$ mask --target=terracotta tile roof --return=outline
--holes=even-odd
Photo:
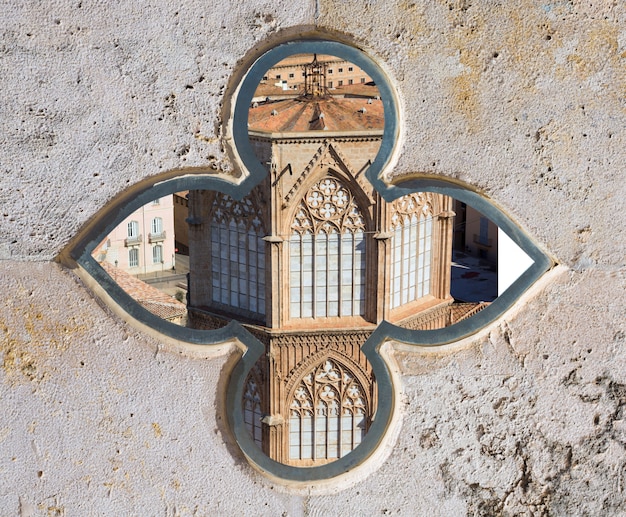
[[[368,105],[368,100],[361,98],[343,98],[331,97],[326,99],[308,100],[297,98],[259,104],[249,110],[249,130],[275,132],[300,132],[325,129],[331,131],[357,131],[373,129],[380,130],[384,129],[384,111],[382,101],[372,99]]]
[[[276,86],[272,83],[266,82],[264,83],[260,83],[254,93],[254,98],[267,98],[265,97],[274,98],[287,95],[294,96],[298,94],[298,90],[290,89],[285,90],[281,87]]]
[[[154,314],[166,320],[171,320],[185,316],[187,312],[186,305],[172,297],[150,285],[136,278],[127,272],[114,266],[108,262],[104,261],[99,264],[116,282],[121,288],[141,305]]]
[[[450,314],[451,324],[453,324],[468,318],[483,309],[489,305],[489,302],[474,303],[462,302],[458,302],[450,305]]]

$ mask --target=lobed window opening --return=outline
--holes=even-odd
[[[160,180],[140,194],[145,205],[134,211],[122,208],[118,226],[107,235],[91,236],[69,251],[129,312],[170,336],[194,343],[218,343],[229,337],[226,333],[213,333],[235,318],[241,325],[227,328],[250,349],[229,382],[228,411],[229,424],[247,456],[266,470],[289,479],[325,479],[367,459],[385,434],[393,409],[386,403],[378,406],[379,389],[385,401],[393,400],[391,377],[376,348],[386,337],[431,346],[468,334],[493,319],[521,292],[521,278],[536,279],[550,263],[499,210],[474,193],[437,179],[410,180],[392,187],[383,183],[381,174],[393,151],[398,128],[394,94],[381,71],[357,50],[329,41],[296,43],[291,49],[303,48],[305,60],[282,72],[291,81],[260,85],[271,76],[282,77],[271,69],[281,61],[256,59],[238,92],[231,123],[243,180],[239,186],[226,186],[212,177],[213,172]],[[189,277],[173,279],[187,291],[180,298],[191,316],[176,331],[130,306],[120,293],[130,285],[125,272],[139,280],[172,272],[171,276],[184,277],[184,264],[178,265],[188,251]],[[512,236],[513,245],[530,250],[529,262],[512,281],[515,294],[491,303],[508,285],[485,298],[484,282],[490,267],[499,275],[498,249],[501,238],[499,226]],[[189,202],[184,229],[172,231],[170,218],[157,214],[172,193]],[[346,67],[354,74],[336,79],[346,96],[332,97],[329,64],[354,60],[357,66]],[[309,109],[302,125],[282,111],[283,100]],[[171,301],[136,299],[142,307],[170,322],[175,319],[159,315]],[[478,298],[470,298],[466,289],[455,289],[458,280],[483,280]],[[332,103],[363,103],[351,108],[352,118],[336,117]],[[305,473],[276,468],[265,456],[287,467],[309,467]],[[282,145],[300,150],[290,158],[275,151]],[[281,100],[265,93],[261,87],[280,89]],[[471,270],[468,257],[480,261],[479,270]],[[341,118],[353,125],[347,128],[332,125]],[[294,58],[278,47],[279,58]],[[349,463],[342,460],[349,454],[356,454]],[[103,269],[92,266],[95,258]],[[224,187],[225,193],[209,190]]]

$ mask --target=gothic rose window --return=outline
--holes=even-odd
[[[259,315],[265,315],[265,243],[263,239],[265,232],[263,224],[249,195],[240,202],[226,195],[216,194],[211,231],[211,255],[212,299],[215,304],[246,310]]]
[[[419,299],[430,293],[430,277],[433,229],[432,206],[427,193],[414,193],[400,198],[393,203],[392,208],[391,224],[393,232],[393,242],[391,252],[391,305],[392,309]]]
[[[292,232],[290,243],[290,318],[340,317],[364,314],[365,298],[365,227],[362,215],[350,191],[335,177],[327,176],[311,187],[298,206],[291,228]]]
[[[289,435],[289,460],[333,460],[344,456],[360,444],[367,430],[367,421],[368,409],[363,389],[350,371],[333,360],[327,359],[317,366],[300,381],[290,402]]]

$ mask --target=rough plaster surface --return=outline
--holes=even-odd
[[[0,514],[5,515],[442,515],[618,515],[626,513],[623,481],[626,474],[625,227],[623,223],[626,133],[626,26],[624,2],[548,2],[380,1],[200,2],[195,0],[109,3],[62,0],[46,3],[5,0],[0,7],[0,92],[0,284],[3,293],[0,326]],[[121,322],[68,272],[50,261],[85,223],[114,196],[142,178],[176,168],[193,167],[232,170],[221,138],[221,105],[238,62],[258,45],[295,26],[316,25],[365,47],[388,73],[402,104],[401,138],[395,174],[432,173],[459,179],[481,188],[567,269],[511,316],[502,320],[489,335],[458,351],[399,353],[403,425],[389,458],[363,479],[321,492],[283,488],[254,472],[226,441],[216,396],[225,357],[205,359],[166,346]]]

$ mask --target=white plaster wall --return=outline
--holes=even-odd
[[[626,123],[626,26],[624,2],[565,2],[361,1],[201,2],[196,0],[105,3],[87,0],[5,1],[0,6],[0,284],[4,298],[0,314],[0,515],[487,515],[617,515],[625,513],[626,289],[624,202]],[[285,488],[254,472],[226,440],[217,406],[218,379],[228,356],[205,358],[159,342],[117,319],[71,272],[50,261],[107,201],[142,178],[179,167],[204,166],[232,170],[220,138],[221,102],[238,61],[256,46],[299,24],[340,33],[367,49],[389,74],[402,102],[402,134],[395,173],[427,172],[457,178],[481,188],[563,265],[524,304],[462,349],[424,353],[399,351],[403,420],[400,435],[387,460],[360,479],[319,492]]]

